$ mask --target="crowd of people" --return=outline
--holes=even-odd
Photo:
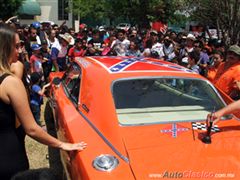
[[[183,32],[179,33],[169,30],[164,34],[155,30],[147,29],[141,29],[134,27],[127,29],[119,29],[101,26],[97,28],[88,28],[86,24],[81,24],[77,33],[73,28],[68,28],[64,23],[59,26],[56,24],[34,22],[29,25],[13,24],[20,38],[19,51],[20,56],[19,60],[24,63],[30,73],[36,72],[40,74],[42,80],[47,82],[50,71],[64,71],[75,57],[92,56],[126,56],[151,57],[179,64],[189,69],[206,77],[221,89],[233,99],[239,99],[238,94],[239,90],[237,81],[239,72],[238,61],[234,62],[234,58],[238,60],[240,59],[239,45],[235,45],[227,49],[225,44],[221,40],[211,39],[207,39],[204,34],[197,36],[193,34]]]
[[[6,159],[0,159],[0,176],[7,179],[15,173],[28,168],[25,151],[23,147],[24,133],[25,133],[38,140],[39,142],[66,150],[84,149],[87,145],[83,142],[76,144],[70,144],[64,143],[50,136],[40,128],[40,110],[45,90],[50,86],[48,79],[50,72],[55,71],[65,71],[67,68],[76,57],[92,56],[123,56],[152,57],[157,59],[176,63],[192,70],[193,72],[198,73],[207,78],[233,99],[239,99],[240,91],[240,47],[237,45],[233,45],[226,49],[224,44],[218,40],[207,39],[203,36],[196,36],[190,33],[177,33],[173,31],[168,31],[164,34],[151,29],[139,29],[134,27],[127,30],[101,26],[97,28],[89,28],[85,25],[81,24],[77,33],[73,28],[68,28],[64,23],[59,26],[57,24],[34,22],[29,25],[16,23],[12,23],[7,27],[3,22],[0,26],[0,95],[0,129],[9,129],[8,134],[15,142],[9,144],[19,152],[8,152],[12,147],[5,146],[6,148],[0,151],[1,157]],[[21,162],[17,163],[12,153],[21,156]],[[6,138],[1,131],[0,137],[7,145]],[[22,164],[18,166],[12,168],[12,164]],[[24,130],[24,132],[18,133],[19,128]],[[7,112],[14,116],[5,115]],[[23,81],[25,88],[22,84],[19,79]],[[29,101],[30,107],[27,109]]]

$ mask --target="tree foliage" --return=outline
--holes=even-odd
[[[81,17],[87,17],[89,16],[93,18],[100,19],[105,16],[105,0],[90,0],[92,1],[86,0],[73,0],[71,1],[70,2],[71,6],[70,11],[72,11],[74,15],[79,15]]]
[[[23,2],[25,0],[0,0],[0,17],[4,20],[5,20],[15,15],[16,15],[17,11]]]
[[[189,0],[189,2],[188,3],[192,5],[195,9],[192,14],[193,19],[194,19],[200,22],[204,25],[209,25],[214,27],[218,29],[219,35],[221,31],[222,37],[223,39],[226,44],[234,44],[239,42],[240,40],[240,7],[240,0]]]
[[[186,21],[186,14],[189,14],[191,19],[199,22],[203,25],[216,27],[218,31],[223,35],[223,39],[226,44],[233,44],[239,42],[240,38],[240,0],[90,0],[72,0],[73,4],[73,10],[74,14],[80,14],[81,17],[108,18],[112,23],[116,19],[120,18],[128,20],[132,24],[137,24],[141,26],[148,26],[151,21],[159,20],[165,22],[175,23],[181,21]],[[175,11],[182,12],[180,14]]]
[[[73,4],[73,10],[74,14],[80,14],[81,17],[91,16],[92,17],[99,18],[106,17],[110,19],[110,22],[115,19],[120,18],[125,19],[129,21],[133,24],[138,24],[141,26],[148,26],[150,21],[160,20],[164,22],[174,19],[175,15],[174,13],[177,7],[181,4],[179,0],[147,0],[149,1],[143,0],[90,0],[92,1],[84,0],[72,0]]]

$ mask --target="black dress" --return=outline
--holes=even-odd
[[[24,139],[21,133],[19,133],[20,128],[18,131],[15,127],[15,113],[11,105],[9,105],[5,103],[0,99],[0,151],[0,179],[3,180],[8,180],[15,174],[20,171],[28,170],[29,166],[24,144]],[[5,75],[0,76],[0,85],[4,79],[9,75],[7,74],[3,74]]]

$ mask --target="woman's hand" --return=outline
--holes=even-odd
[[[83,142],[73,144],[71,143],[62,142],[59,147],[61,150],[70,151],[76,150],[81,151],[85,149],[87,145],[87,143]]]

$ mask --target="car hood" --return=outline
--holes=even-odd
[[[206,144],[201,141],[202,138],[207,132],[200,127],[205,123],[199,122],[197,129],[194,123],[189,122],[187,123],[181,123],[167,124],[132,127],[124,127],[122,132],[131,167],[137,179],[143,179],[157,177],[180,178],[206,178],[220,176],[229,177],[239,179],[240,175],[240,127],[238,122],[233,120],[227,120],[229,121],[219,123],[218,127],[215,127],[217,132],[212,132],[211,138],[213,143],[209,144]]]

